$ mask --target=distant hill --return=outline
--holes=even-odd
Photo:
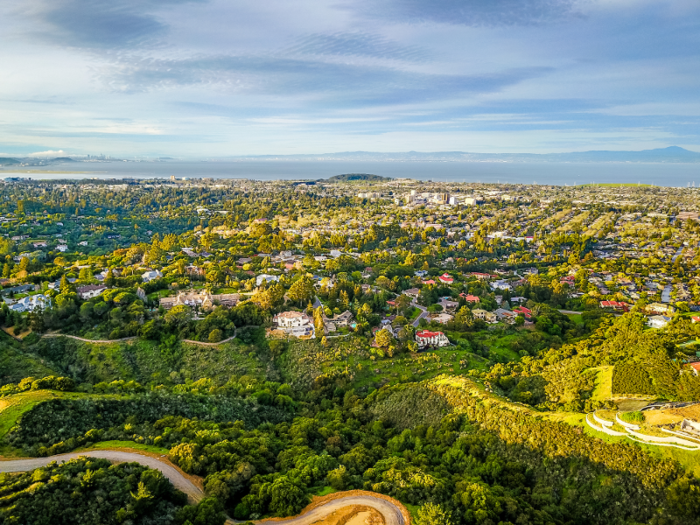
[[[55,162],[76,162],[75,160],[69,157],[59,157],[52,160]]]
[[[21,162],[13,158],[10,158],[0,157],[0,165],[11,165],[18,164]]]
[[[351,174],[344,174],[338,175],[331,177],[327,180],[331,182],[338,182],[361,181],[378,181],[391,180],[391,177],[385,177],[372,174],[353,173]]]
[[[700,153],[675,146],[664,148],[636,151],[590,151],[540,154],[526,153],[482,153],[455,151],[431,152],[379,152],[359,151],[318,154],[277,155],[236,157],[237,160],[258,161],[338,161],[371,162],[396,161],[407,162],[430,162],[434,161],[447,162],[551,162],[641,162],[664,163],[700,163]]]

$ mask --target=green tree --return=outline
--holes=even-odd
[[[292,284],[287,294],[290,300],[300,304],[300,305],[308,301],[312,300],[315,294],[314,286],[312,281],[308,276],[304,276]]]

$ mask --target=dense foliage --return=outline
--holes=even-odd
[[[183,506],[186,502],[186,496],[175,490],[167,479],[158,471],[148,469],[136,463],[112,465],[108,460],[82,458],[69,461],[60,465],[53,463],[28,473],[14,474],[0,474],[0,524],[45,525],[72,525],[79,523],[86,525],[115,525],[125,523],[137,525],[159,525],[182,524]]]

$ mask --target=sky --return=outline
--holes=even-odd
[[[594,150],[639,150],[677,145],[700,152],[700,0],[1,0],[0,11],[0,153],[9,155],[102,154],[125,157],[223,158],[230,156],[372,151],[560,152]]]

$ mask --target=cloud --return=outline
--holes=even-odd
[[[198,0],[34,0],[29,0],[24,9],[31,17],[44,23],[50,29],[43,36],[63,45],[99,49],[107,49],[138,46],[150,43],[157,37],[166,32],[167,28],[158,18],[154,12],[174,5],[200,1]]]
[[[30,157],[57,157],[64,156],[66,155],[64,151],[62,150],[53,151],[49,150],[49,151],[36,152],[28,154],[27,156]]]
[[[338,56],[347,57],[351,56],[413,61],[422,61],[429,57],[427,53],[419,47],[413,46],[405,46],[377,34],[357,32],[357,33],[315,34],[300,38],[296,44],[286,49],[285,52],[291,55],[305,55]]]
[[[492,27],[496,26],[535,25],[547,24],[581,16],[579,5],[585,2],[581,0],[387,0],[381,3],[374,0],[367,0],[359,10],[370,16],[404,22],[437,22],[437,23]],[[347,4],[347,9],[354,10],[357,4]]]
[[[463,75],[431,74],[408,70],[351,63],[331,63],[315,60],[305,60],[274,56],[202,56],[188,59],[161,60],[133,58],[118,61],[98,72],[102,81],[113,90],[125,92],[144,92],[188,86],[215,86],[240,95],[299,97],[332,103],[337,107],[382,104],[399,104],[408,102],[443,99],[477,93],[489,93],[517,83],[524,79],[540,76],[548,72],[548,68],[524,68],[507,70],[492,74]]]

